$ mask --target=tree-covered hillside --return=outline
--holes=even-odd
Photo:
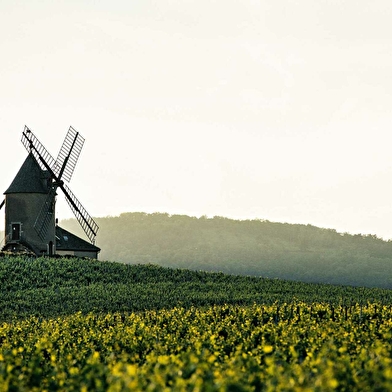
[[[319,228],[309,225],[291,224],[257,220],[234,220],[221,217],[208,218],[204,217],[197,218],[181,215],[134,213],[124,213],[117,217],[109,217],[97,219],[100,229],[96,245],[102,248],[100,260],[113,260],[131,264],[148,263],[171,267],[210,271],[219,271],[231,274],[251,275],[309,282],[316,282],[374,287],[392,288],[392,242],[386,242],[372,235],[356,235],[342,234],[330,229]],[[64,228],[76,233],[81,234],[76,220],[67,220],[60,223]]]

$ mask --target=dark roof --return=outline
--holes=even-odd
[[[63,251],[80,251],[99,252],[100,248],[90,243],[60,227],[56,225],[56,249]]]
[[[42,170],[36,161],[33,155],[30,153],[19,170],[16,176],[9,187],[3,194],[16,193],[48,193],[49,189],[46,185],[46,181],[44,181],[48,179],[48,173]]]

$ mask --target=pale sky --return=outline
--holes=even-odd
[[[87,139],[69,186],[90,214],[95,217],[114,216],[124,212],[166,212],[172,214],[219,216],[240,219],[266,219],[277,222],[304,223],[351,233],[375,234],[386,239],[392,238],[392,2],[388,0],[305,0],[291,1],[217,0],[58,1],[36,0],[22,1],[0,0],[0,189],[6,190],[28,154],[19,140],[25,123],[55,158],[70,124]],[[73,216],[61,194],[56,208],[60,220]]]

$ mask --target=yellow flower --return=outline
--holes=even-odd
[[[134,365],[126,365],[126,371],[129,376],[136,376],[138,367],[137,366],[137,365],[132,364]]]
[[[267,354],[271,353],[273,350],[273,346],[271,345],[265,345],[263,348],[263,352]]]
[[[79,373],[79,369],[76,367],[72,367],[69,369],[69,373],[72,375],[77,375]]]
[[[160,364],[164,365],[168,365],[170,362],[170,357],[167,355],[160,355],[159,357],[158,355],[157,362]]]

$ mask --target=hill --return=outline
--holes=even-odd
[[[0,320],[28,317],[32,315],[43,317],[54,317],[71,314],[80,311],[85,314],[91,312],[101,313],[142,311],[173,308],[177,306],[186,308],[228,304],[239,305],[286,303],[297,301],[308,303],[324,302],[333,305],[347,305],[376,301],[382,304],[392,304],[392,291],[388,290],[312,284],[254,277],[236,276],[208,272],[166,268],[152,265],[130,265],[119,263],[85,259],[66,259],[7,257],[1,257],[0,262],[0,283],[2,290],[0,297]]]
[[[352,235],[309,225],[279,223],[260,220],[236,220],[220,217],[209,218],[205,217],[196,218],[183,215],[171,215],[163,213],[124,213],[119,216],[96,219],[100,227],[96,244],[102,248],[100,259],[118,261],[131,264],[150,263],[168,267],[210,271],[220,271],[228,274],[260,276],[306,282],[338,284],[371,287],[392,288],[392,242],[383,240],[374,235]],[[76,221],[74,219],[62,221],[61,225],[68,230],[78,233],[80,229]]]

